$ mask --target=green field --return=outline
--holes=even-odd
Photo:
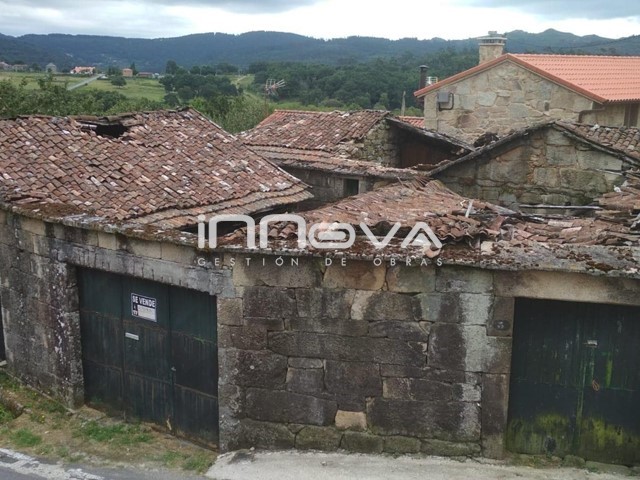
[[[143,78],[126,78],[126,85],[122,87],[117,87],[111,84],[110,79],[99,79],[83,87],[81,87],[76,91],[81,91],[85,89],[91,89],[105,91],[115,91],[129,98],[135,99],[144,98],[159,102],[163,101],[164,97],[166,93],[163,87],[157,79]]]
[[[126,78],[127,84],[123,87],[117,87],[111,84],[108,79],[100,79],[92,82],[76,91],[80,91],[86,89],[91,89],[105,91],[115,91],[131,99],[145,98],[156,101],[162,101],[165,94],[164,87],[159,83],[157,79],[135,78]],[[0,72],[0,80],[8,80],[13,83],[20,84],[24,82],[27,89],[38,89],[38,79],[42,79],[46,77],[46,73],[24,72]],[[59,74],[53,76],[53,84],[61,86],[68,86],[86,80],[86,76],[67,75]]]
[[[131,99],[139,99],[143,98],[162,103],[166,94],[164,87],[159,83],[158,79],[144,78],[125,78],[127,84],[122,87],[113,86],[109,79],[99,79],[77,89],[75,91],[93,90],[117,92]],[[46,73],[26,72],[0,72],[0,80],[8,80],[13,83],[18,84],[24,83],[27,89],[38,89],[38,80],[46,77]],[[251,92],[254,75],[230,75],[230,81],[238,87],[242,88],[247,95],[257,98],[261,96]],[[87,76],[79,76],[67,74],[58,74],[53,76],[53,84],[61,86],[69,86],[86,80]]]
[[[39,73],[35,72],[8,72],[0,71],[0,80],[7,80],[18,85],[25,81],[25,87],[28,89],[38,89],[38,79],[44,79],[47,75],[43,72]],[[87,77],[82,77],[70,75],[57,74],[52,78],[55,85],[65,86],[66,85],[72,85],[85,79]]]

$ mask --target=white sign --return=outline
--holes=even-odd
[[[156,314],[157,303],[156,299],[132,293],[131,296],[131,304],[132,316],[155,322],[157,322],[157,318]]]

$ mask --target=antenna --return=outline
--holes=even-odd
[[[268,101],[269,97],[278,97],[278,90],[286,85],[286,83],[284,79],[277,81],[274,79],[267,79],[264,87],[265,101],[265,119],[269,114]]]
[[[277,97],[278,95],[278,89],[284,87],[287,83],[282,79],[278,81],[274,79],[267,79],[264,87],[266,96],[270,96]]]

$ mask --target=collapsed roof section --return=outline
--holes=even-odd
[[[295,203],[312,197],[303,183],[255,153],[234,137],[193,109],[162,111],[100,118],[90,117],[62,118],[34,116],[0,121],[0,200],[13,205],[56,204],[68,211],[93,215],[111,222],[128,222],[178,228],[195,223],[198,214],[231,213],[249,214],[279,206]]]
[[[420,221],[426,223],[444,245],[440,256],[451,263],[481,265],[492,268],[517,269],[521,268],[552,269],[558,267],[601,274],[613,272],[628,276],[637,275],[640,258],[634,253],[640,245],[640,226],[638,220],[640,209],[640,196],[636,196],[636,207],[628,212],[613,211],[616,220],[604,217],[581,217],[528,215],[489,203],[466,198],[451,191],[437,180],[425,181],[416,180],[412,182],[401,182],[353,197],[301,214],[308,225],[322,225],[320,231],[329,232],[339,229],[338,223],[351,225],[358,235],[355,244],[347,250],[335,250],[322,253],[357,258],[374,258],[378,256],[406,258],[424,258],[432,247],[412,243],[403,248],[402,243]],[[272,223],[268,230],[270,250],[289,254],[302,252],[297,244],[300,233],[297,225],[291,222]],[[247,231],[242,228],[218,240],[223,248],[242,251]],[[400,225],[384,250],[378,250],[365,234],[362,223],[380,240],[392,231],[397,221]],[[317,248],[307,243],[302,253],[320,253]]]

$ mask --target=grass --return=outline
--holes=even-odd
[[[165,468],[202,473],[212,464],[216,456],[216,452],[174,437],[156,427],[142,423],[128,423],[117,417],[109,417],[104,413],[85,406],[71,413],[59,403],[23,385],[0,369],[0,446],[51,460],[72,463],[98,464],[105,466],[136,465],[144,464],[145,468]],[[16,418],[2,402],[7,401],[24,406],[22,414]]]
[[[103,425],[96,421],[91,421],[79,427],[78,433],[87,439],[99,442],[111,442],[118,445],[133,445],[139,443],[152,442],[152,436],[148,433],[142,431],[140,425],[118,423],[110,425]]]
[[[21,428],[11,434],[11,438],[13,441],[16,447],[21,448],[29,447],[33,447],[42,443],[42,437],[36,434],[25,428]]]
[[[13,414],[7,408],[0,404],[0,425],[3,425],[13,420],[14,418]]]
[[[44,79],[47,74],[43,72],[0,72],[0,80],[7,80],[17,85],[24,82],[27,89],[35,90],[39,88],[38,81],[40,79]],[[62,86],[75,84],[85,79],[85,77],[80,77],[69,75],[58,74],[53,76],[53,84]]]
[[[164,88],[157,79],[143,78],[126,78],[127,85],[121,87],[117,87],[111,84],[110,79],[100,79],[90,83],[84,87],[80,87],[78,91],[85,89],[90,89],[102,91],[113,91],[121,94],[129,98],[135,99],[146,98],[155,101],[163,101],[166,94]]]

